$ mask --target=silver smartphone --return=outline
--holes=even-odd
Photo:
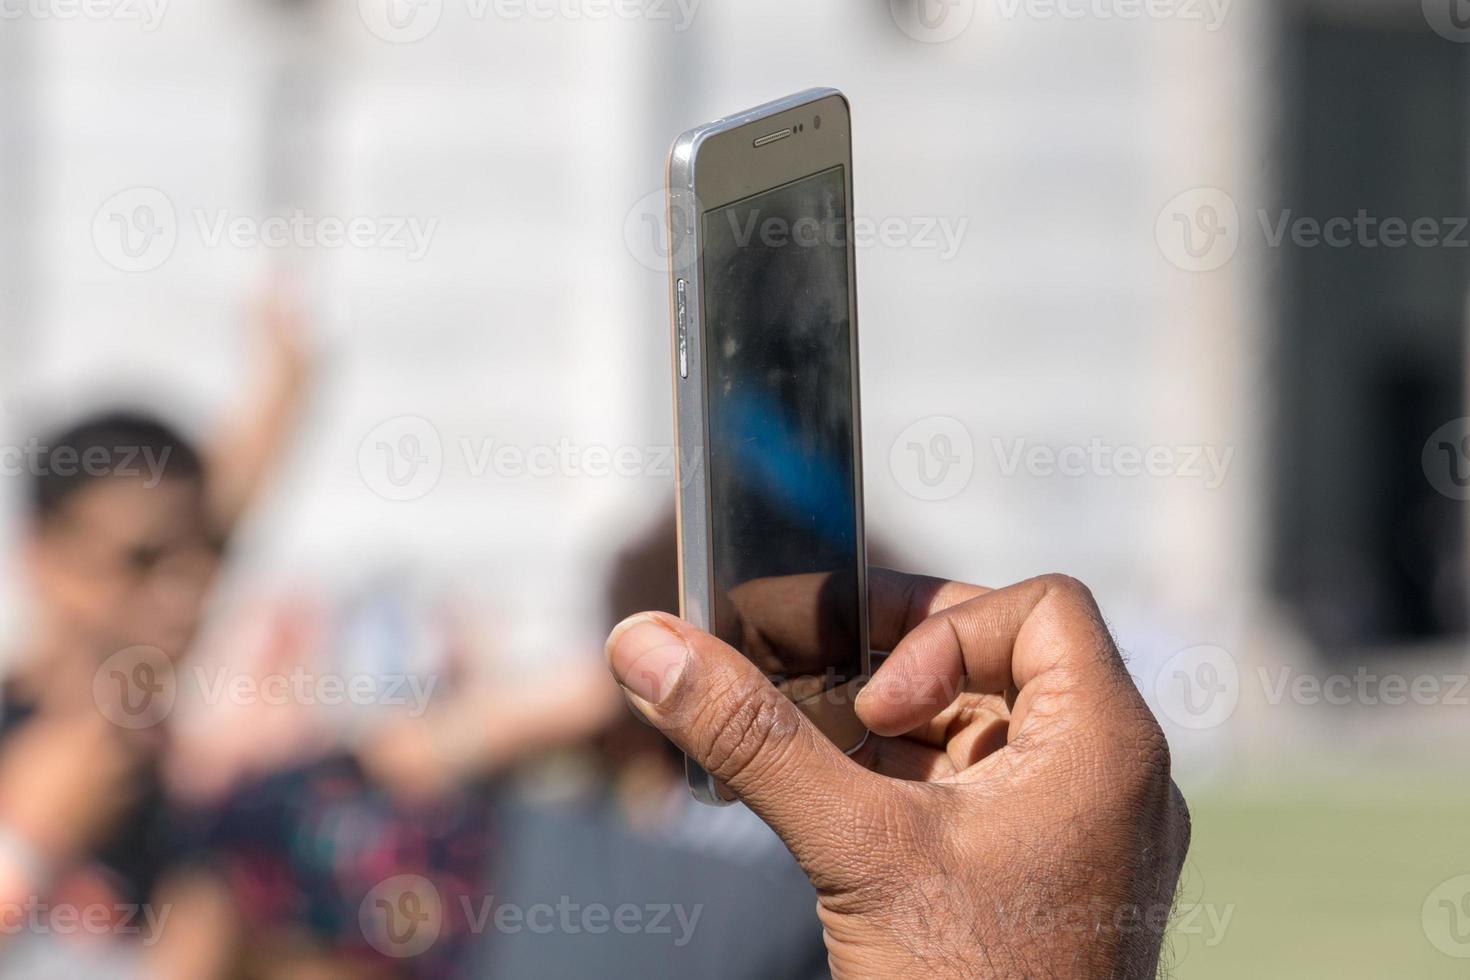
[[[868,735],[854,712],[855,693],[870,673],[860,432],[850,111],[846,98],[834,89],[814,89],[691,129],[674,143],[668,167],[673,363],[679,467],[678,518],[682,616],[746,654],[844,751],[855,751]],[[694,760],[686,760],[690,789],[704,803],[726,803],[727,795]]]

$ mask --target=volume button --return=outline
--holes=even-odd
[[[687,288],[686,281],[682,278],[677,281],[676,290],[676,341],[680,378],[688,378],[688,331]]]

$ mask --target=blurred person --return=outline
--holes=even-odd
[[[206,914],[180,908],[173,923],[191,933],[192,956],[225,949],[223,977],[439,977],[464,975],[479,922],[475,916],[499,856],[516,845],[501,836],[492,808],[504,771],[538,753],[587,738],[619,708],[616,688],[594,661],[571,666],[536,684],[508,683],[488,667],[498,658],[477,640],[493,632],[475,630],[451,591],[395,575],[376,578],[341,601],[311,602],[298,588],[286,602],[251,604],[246,616],[254,627],[228,631],[223,658],[236,676],[304,676],[407,681],[419,693],[411,704],[344,704],[341,709],[296,700],[226,704],[207,713],[169,769],[197,815],[194,831],[199,852],[194,897]],[[375,903],[405,882],[425,893],[424,907],[440,910],[429,946],[405,954],[375,916]]]
[[[180,859],[174,815],[166,801],[157,765],[170,737],[162,724],[121,725],[107,708],[150,693],[118,687],[139,675],[108,676],[98,671],[112,656],[137,650],[146,667],[168,669],[186,656],[204,617],[227,543],[280,455],[304,401],[312,366],[302,342],[302,318],[282,287],[266,297],[258,316],[268,363],[259,384],[220,438],[199,450],[173,426],[143,411],[124,409],[91,415],[36,443],[21,546],[21,564],[32,621],[4,679],[0,721],[0,906],[7,914],[5,937],[17,934],[14,917],[60,906],[107,910],[130,921],[115,924],[114,934],[128,934],[138,925],[151,940],[164,923],[147,917],[169,908],[156,897],[163,877]]]

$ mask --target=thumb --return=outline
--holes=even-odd
[[[632,702],[644,716],[773,827],[811,873],[824,864],[821,848],[841,848],[843,835],[833,831],[861,822],[863,812],[880,797],[882,780],[847,757],[745,657],[720,640],[673,617],[651,612],[633,616],[614,629],[606,646],[611,669]]]

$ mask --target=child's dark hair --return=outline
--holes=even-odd
[[[205,466],[192,444],[174,428],[149,414],[130,410],[114,410],[93,415],[75,423],[64,430],[34,443],[29,501],[32,517],[43,521],[52,516],[74,494],[96,480],[130,475],[203,482]]]

